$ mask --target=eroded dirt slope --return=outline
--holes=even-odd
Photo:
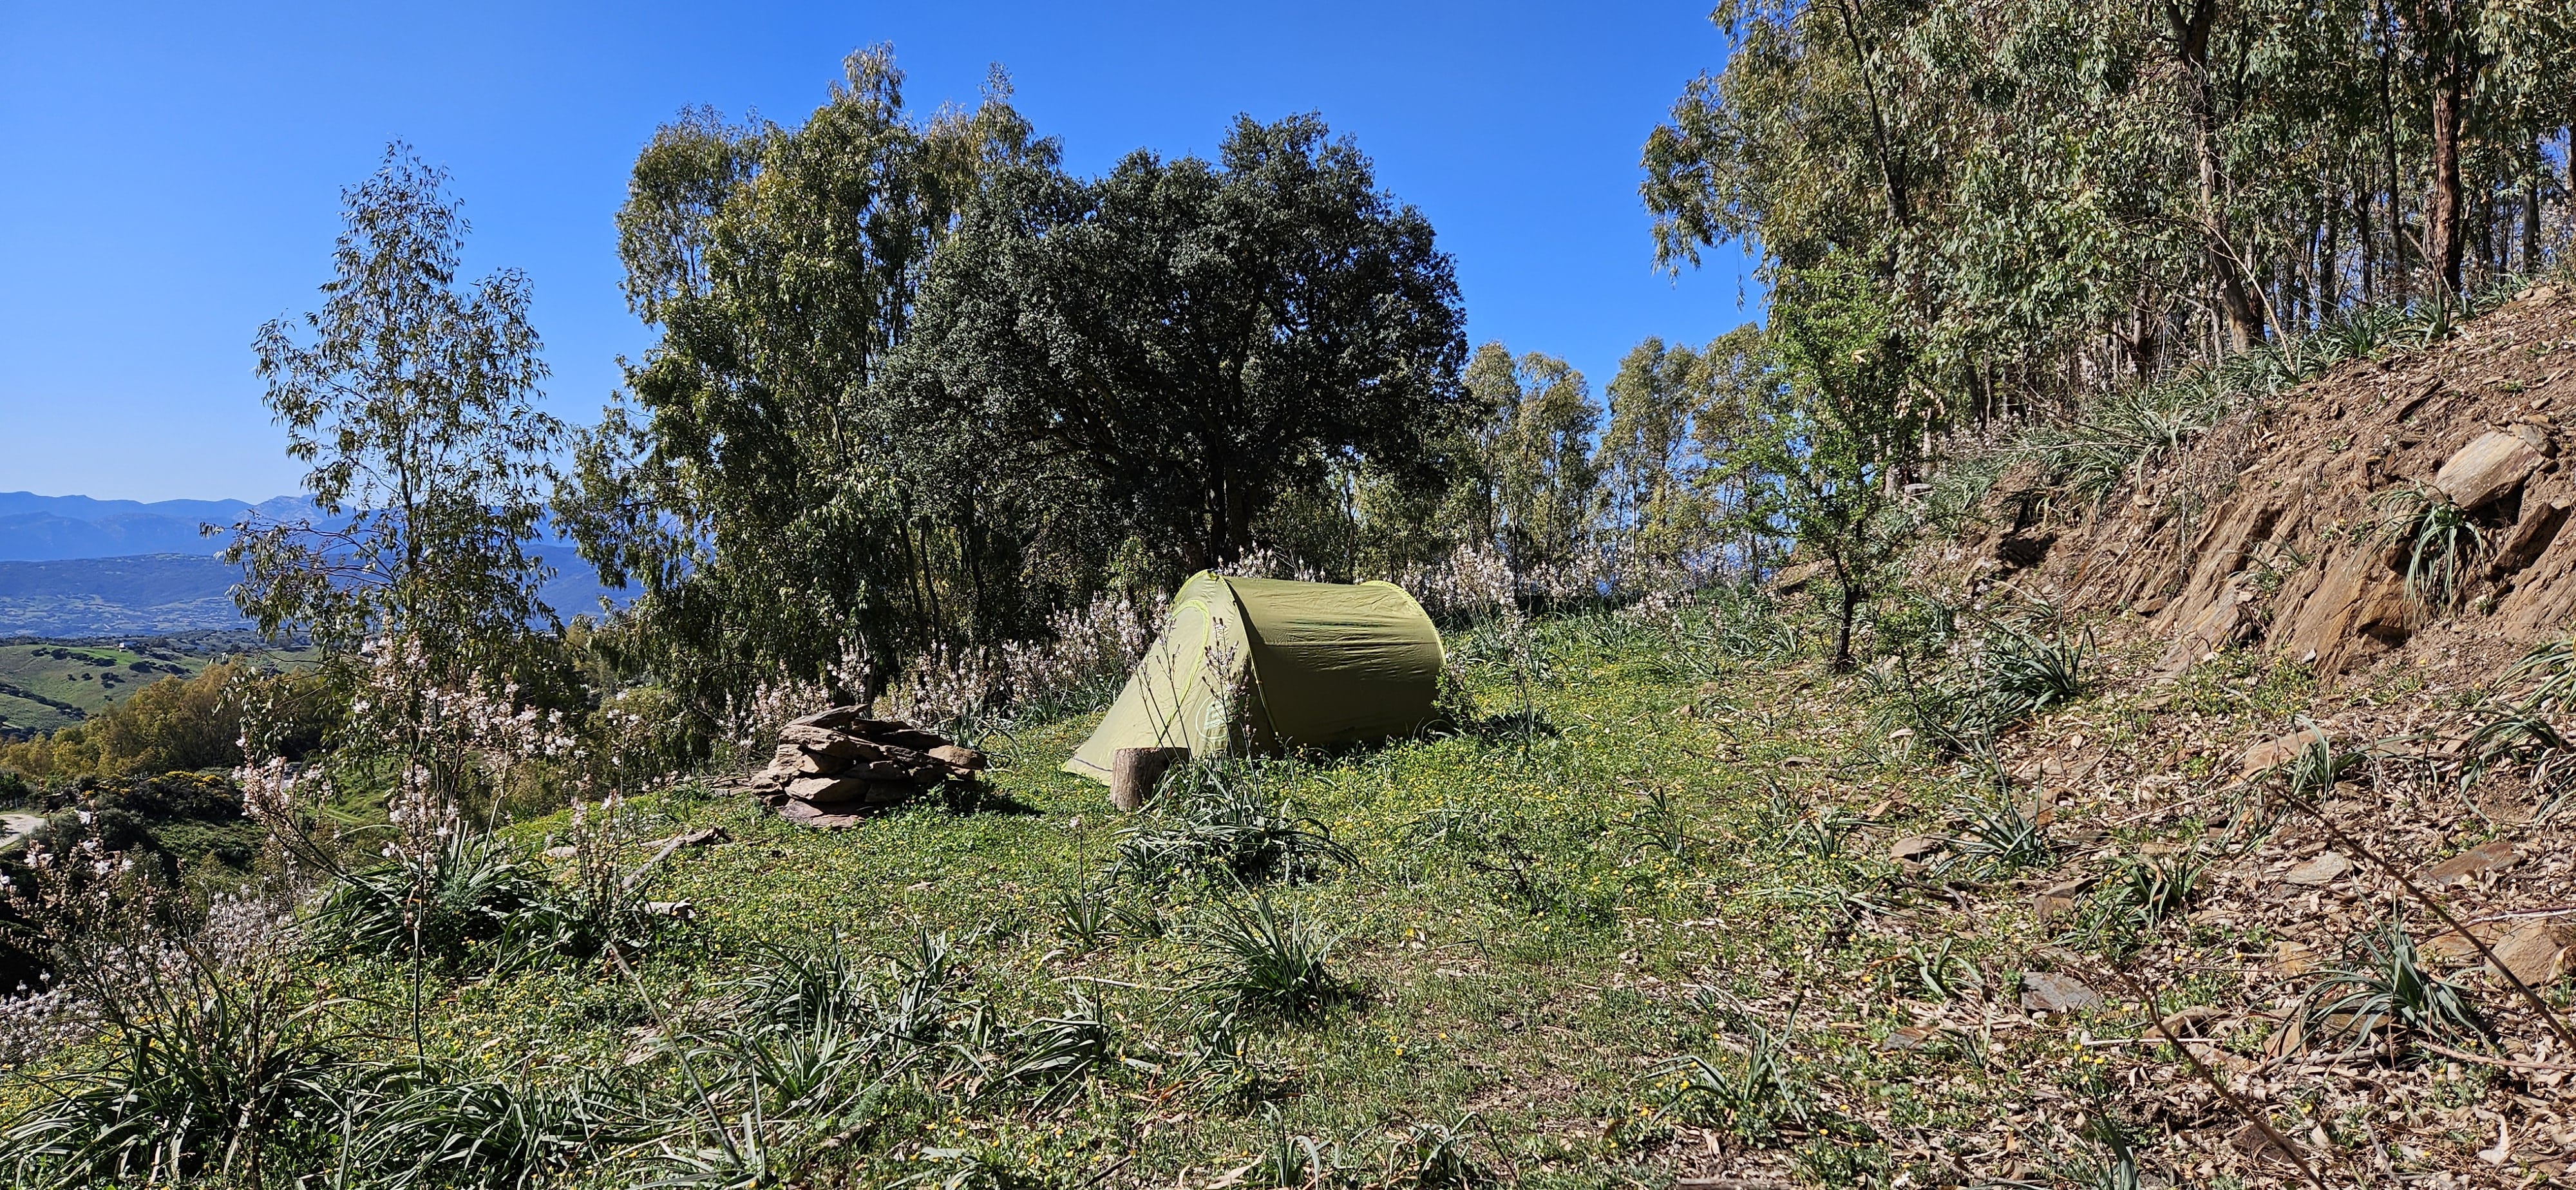
[[[2576,530],[2568,526],[2576,488],[2565,461],[2576,439],[2576,298],[2544,285],[2430,348],[2347,362],[2293,391],[2283,403],[2230,418],[2185,453],[2093,507],[2049,517],[2050,492],[2030,471],[2008,474],[1993,498],[2009,515],[1971,549],[1975,566],[2020,584],[2044,586],[2077,610],[2112,611],[2165,642],[2159,670],[2173,674],[2229,643],[2252,645],[2310,663],[2329,685],[2391,662],[2423,665],[2461,681],[2492,672],[2536,641],[2564,634],[2576,609]],[[2409,502],[2407,488],[2444,500],[2464,514],[2478,541],[2463,550],[2464,576],[2448,610],[2422,572],[2437,557],[2378,527]]]

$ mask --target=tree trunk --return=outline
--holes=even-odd
[[[1848,673],[1854,669],[1852,641],[1857,609],[1861,595],[1847,578],[1839,583],[1839,595],[1840,605],[1835,652],[1831,668],[1834,673]]]
[[[2397,152],[2397,135],[2393,101],[2394,45],[2393,18],[2383,0],[2379,12],[2383,42],[2380,52],[2380,93],[2384,158],[2388,184],[2386,225],[2390,244],[2388,267],[2394,301],[2402,305],[2411,297],[2412,285],[2406,240],[2406,226],[2401,197],[2404,187]]]
[[[2356,244],[2359,251],[2358,268],[2360,305],[2369,305],[2377,300],[2379,289],[2376,275],[2377,257],[2375,234],[2369,213],[2370,199],[2366,185],[2355,197],[2354,211]]]
[[[2427,201],[2425,249],[2446,301],[2461,289],[2465,245],[2460,139],[2465,116],[2467,64],[2449,5],[2437,0],[2415,4],[2417,35],[2428,43],[2425,48],[2428,65],[2431,69],[2432,175]]]
[[[2526,181],[2522,218],[2522,273],[2535,277],[2540,272],[2541,174],[2543,162],[2536,139],[2532,155],[2533,169]]]
[[[1152,798],[1162,778],[1172,765],[1185,761],[1191,754],[1190,749],[1182,747],[1119,748],[1113,755],[1111,797],[1113,805],[1121,811],[1132,812],[1139,810]]]
[[[2225,187],[2219,152],[2215,88],[2208,69],[2208,46],[2217,11],[2217,0],[2194,0],[2188,10],[2169,2],[2165,9],[2175,42],[2176,53],[2187,70],[2187,103],[2193,122],[2205,259],[2213,277],[2230,351],[2243,351],[2264,337],[2264,321],[2255,308],[2242,266],[2236,257],[2224,207]]]

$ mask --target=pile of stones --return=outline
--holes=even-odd
[[[773,762],[752,780],[748,790],[790,820],[820,827],[854,826],[864,814],[898,804],[952,782],[973,782],[986,765],[984,754],[903,722],[871,718],[864,708],[845,705],[793,720],[781,730]]]

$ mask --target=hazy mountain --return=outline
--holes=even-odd
[[[0,635],[89,636],[156,633],[245,626],[228,593],[241,574],[214,557],[229,538],[228,530],[204,536],[198,526],[210,523],[227,529],[249,511],[270,519],[309,515],[315,510],[307,497],[285,496],[262,502],[181,500],[142,502],[0,492]],[[537,551],[558,573],[541,594],[558,615],[597,614],[604,591],[568,543],[546,542]]]
[[[310,500],[302,497],[279,497],[256,505],[242,501],[169,500],[149,503],[73,496],[48,497],[22,492],[0,493],[0,561],[45,561],[172,553],[210,555],[220,549],[225,537],[201,535],[200,526],[208,523],[226,529],[253,509],[269,517],[304,515],[313,510]]]

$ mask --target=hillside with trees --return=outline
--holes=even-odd
[[[819,106],[792,123],[685,111],[638,151],[615,224],[627,304],[653,338],[595,424],[557,421],[525,276],[462,274],[468,228],[447,176],[398,143],[351,189],[315,309],[256,329],[256,366],[311,501],[245,509],[224,553],[239,611],[309,664],[187,664],[64,730],[0,747],[0,794],[23,807],[1,858],[1,1166],[25,1186],[1668,1186],[2521,1186],[2555,1184],[2576,1160],[2568,803],[2576,557],[2560,423],[2576,392],[2576,26],[2532,0],[1744,3],[1712,13],[1733,51],[1640,136],[1646,260],[1677,271],[1740,248],[1760,264],[1761,319],[1687,344],[1648,337],[1599,378],[1530,343],[1470,342],[1455,259],[1322,114],[1233,121],[1211,159],[1143,149],[1081,177],[996,70],[975,106],[918,107],[888,46],[855,51]],[[1439,632],[1436,715],[1395,738],[1312,748],[1243,736],[1180,759],[1125,812],[1064,764],[1163,630],[1171,592],[1201,573],[1401,586]],[[556,528],[619,604],[566,620],[545,600]]]

